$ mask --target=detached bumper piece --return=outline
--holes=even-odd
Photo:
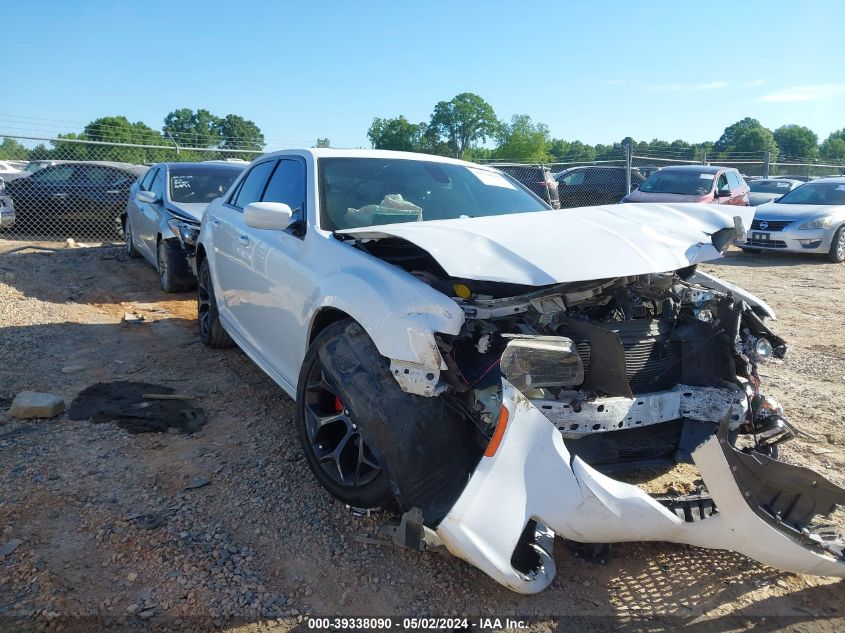
[[[710,430],[691,454],[710,496],[676,500],[654,499],[637,486],[620,482],[602,474],[568,451],[560,431],[536,406],[505,380],[503,384],[503,404],[510,414],[498,448],[492,455],[483,457],[458,500],[437,528],[437,535],[451,553],[473,564],[503,585],[523,594],[538,593],[551,583],[555,574],[552,533],[580,543],[605,543],[639,541],[665,541],[739,552],[767,565],[797,573],[845,577],[844,537],[827,528],[814,528],[814,522],[845,502],[845,491],[808,469],[792,466],[755,454],[746,454],[732,447],[728,439],[728,423],[700,422]]]

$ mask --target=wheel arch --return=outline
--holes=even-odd
[[[322,307],[316,311],[311,320],[308,337],[308,345],[310,346],[321,332],[334,323],[346,319],[356,320],[353,317],[344,311],[333,307]],[[198,253],[196,261],[200,262],[200,257]]]

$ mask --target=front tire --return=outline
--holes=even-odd
[[[828,261],[835,263],[842,263],[845,259],[845,225],[839,227],[839,228],[834,235],[829,252],[827,256]]]
[[[142,255],[136,248],[133,241],[134,237],[131,228],[129,217],[127,216],[124,221],[123,225],[123,229],[125,244],[125,253],[131,258],[138,258]]]
[[[203,344],[214,349],[223,349],[232,347],[235,343],[224,329],[220,320],[210,271],[210,267],[207,259],[203,259],[200,264],[198,275],[197,292],[199,336]]]
[[[391,374],[389,364],[361,326],[350,318],[331,324],[317,336],[307,352],[299,377],[296,406],[298,432],[309,466],[321,485],[342,502],[357,508],[376,508],[396,504],[403,511],[416,507],[421,508],[426,525],[435,526],[452,507],[465,486],[478,457],[473,450],[470,426],[442,397],[424,397],[403,392]]]
[[[191,289],[190,272],[184,252],[179,243],[171,239],[160,239],[157,248],[157,267],[159,272],[160,284],[162,290],[167,293],[174,293],[185,292]]]

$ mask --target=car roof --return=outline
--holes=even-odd
[[[603,170],[626,170],[625,166],[601,165],[585,165],[581,166],[576,166],[565,169],[558,173],[564,173],[574,171],[590,169]],[[632,171],[639,171],[639,167],[635,166],[632,166]]]
[[[226,172],[241,173],[249,163],[209,162],[177,162],[159,163],[168,169],[171,173],[180,174],[215,173]]]
[[[115,168],[135,174],[145,173],[148,168],[147,166],[130,163],[107,161],[83,161],[61,160],[57,160],[55,161],[48,161],[55,164],[49,166],[70,165],[95,165]]]
[[[831,177],[821,177],[809,182],[803,184],[822,183],[826,184],[830,183],[839,184],[845,184],[845,176],[833,176]]]
[[[326,148],[306,148],[302,149],[290,149],[277,151],[263,155],[261,159],[291,155],[311,155],[314,159],[329,158],[376,158],[406,160],[417,160],[431,162],[454,164],[475,168],[484,168],[488,166],[448,157],[421,153],[371,149],[348,149]]]
[[[705,165],[671,165],[662,168],[660,171],[685,171],[700,173],[716,173],[725,170],[738,171],[734,168],[721,166]]]

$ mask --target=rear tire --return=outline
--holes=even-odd
[[[839,227],[839,228],[834,235],[830,249],[830,250],[827,256],[828,261],[835,263],[842,263],[845,259],[845,225],[844,225]]]
[[[133,241],[134,237],[131,228],[129,217],[127,216],[124,221],[123,225],[123,229],[125,244],[125,250],[127,255],[131,258],[138,258],[142,256],[136,248]]]
[[[161,289],[167,293],[177,293],[189,291],[192,286],[190,269],[181,246],[175,239],[160,239],[157,248],[157,264]]]
[[[203,259],[199,268],[197,289],[198,309],[198,321],[199,335],[202,342],[207,346],[214,349],[223,349],[231,347],[235,344],[220,322],[214,290],[211,278],[210,267],[207,259]]]
[[[375,508],[396,503],[403,512],[417,506],[422,510],[425,524],[435,526],[452,507],[465,486],[478,457],[474,456],[470,425],[449,407],[442,397],[424,397],[403,392],[391,374],[389,364],[360,325],[350,318],[331,324],[317,336],[306,354],[299,377],[296,406],[298,433],[310,468],[322,486],[342,502],[357,508]],[[345,484],[331,470],[341,471],[345,463],[350,472],[356,473],[353,450],[350,459],[332,462],[333,447],[315,432],[339,423],[333,419],[327,422],[333,412],[349,415],[352,425],[346,426],[347,432],[358,434],[360,444],[354,446],[359,455],[370,456],[381,472],[364,485]],[[344,437],[342,428],[333,437]]]

